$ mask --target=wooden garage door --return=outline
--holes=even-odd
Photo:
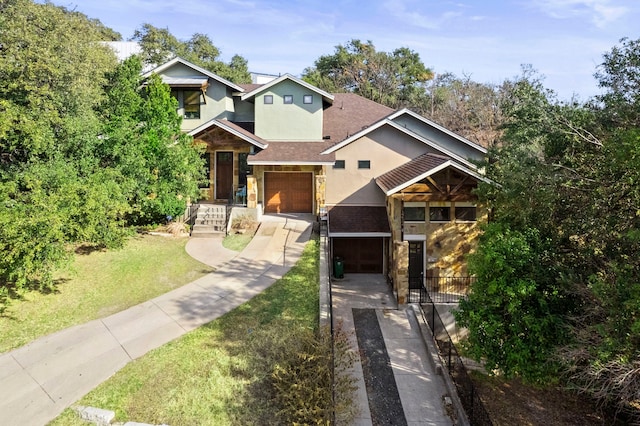
[[[344,261],[344,273],[383,273],[383,255],[384,251],[382,238],[333,238],[333,256],[340,256]]]
[[[266,172],[264,176],[265,212],[270,213],[312,213],[313,203],[312,173],[308,172]]]

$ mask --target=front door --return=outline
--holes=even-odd
[[[233,193],[233,152],[219,151],[216,154],[216,166],[215,189],[215,199],[229,199]]]
[[[409,260],[408,264],[409,284],[409,289],[419,289],[423,287],[424,267],[424,241],[409,241]]]

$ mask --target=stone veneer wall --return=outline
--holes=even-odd
[[[323,169],[323,174],[315,174],[315,213],[317,216],[320,212],[320,207],[325,207],[326,201],[326,176]]]

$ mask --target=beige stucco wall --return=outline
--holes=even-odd
[[[283,81],[258,94],[255,98],[255,135],[267,140],[290,141],[322,141],[322,121],[323,117],[322,102],[322,96],[290,80]],[[283,95],[293,95],[293,104],[283,104]],[[303,95],[313,95],[313,104],[303,104]],[[273,95],[273,104],[264,104],[264,95]]]
[[[201,98],[200,111],[200,119],[183,119],[181,127],[181,130],[187,132],[214,118],[231,118],[234,111],[234,104],[231,90],[225,85],[217,81],[210,78],[208,87],[205,93],[206,101]],[[159,74],[171,77],[185,77],[202,76],[202,74],[182,64],[178,63]],[[182,116],[184,114],[182,90],[195,90],[187,88],[175,88],[178,92],[178,104],[179,102],[178,114]]]
[[[373,179],[389,171],[426,152],[433,152],[433,149],[393,128],[384,126],[355,141],[336,151],[335,156],[336,160],[345,160],[345,169],[336,169],[329,167],[327,171],[327,205],[341,204],[364,205],[375,205],[384,206],[386,197]],[[358,160],[370,160],[371,169],[358,169]]]
[[[409,115],[404,115],[395,119],[394,121],[404,126],[413,132],[430,140],[437,140],[440,145],[452,152],[458,155],[464,159],[482,160],[483,156],[482,152],[466,143],[433,127],[428,125],[421,121]]]

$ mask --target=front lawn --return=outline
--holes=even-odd
[[[44,335],[75,325],[112,314],[145,301],[195,280],[215,270],[191,258],[184,250],[187,239],[147,235],[139,235],[129,241],[123,249],[93,252],[75,255],[74,272],[60,272],[56,274],[57,292],[48,295],[34,292],[26,294],[23,300],[14,300],[0,318],[0,353],[15,348]]]
[[[290,397],[312,402],[313,406],[306,407],[308,418],[322,419],[331,408],[330,339],[317,344],[323,348],[309,358],[299,359],[301,354],[309,353],[309,343],[317,338],[318,310],[318,261],[319,245],[316,239],[307,244],[301,260],[282,278],[261,294],[211,323],[201,327],[129,364],[77,403],[81,405],[113,410],[117,413],[116,421],[130,421],[173,425],[223,425],[282,424],[282,399]],[[84,425],[72,409],[67,409],[52,425]],[[328,406],[316,405],[316,400],[321,401]],[[317,363],[318,355],[326,361]],[[302,366],[310,361],[312,368]],[[274,391],[281,386],[285,392]],[[288,380],[293,380],[294,384],[289,386]]]

